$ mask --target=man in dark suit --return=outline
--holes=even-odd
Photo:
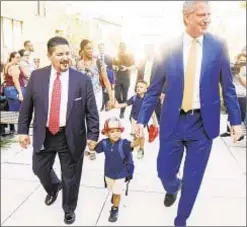
[[[68,41],[61,37],[54,37],[49,40],[47,45],[48,51],[48,55],[52,63],[51,66],[43,68],[33,71],[27,87],[25,97],[20,112],[18,126],[19,140],[21,147],[26,148],[30,144],[29,133],[29,126],[34,112],[33,133],[33,159],[32,166],[34,174],[38,177],[40,181],[47,193],[45,204],[50,205],[56,200],[59,190],[62,189],[63,193],[63,209],[65,213],[64,220],[65,224],[72,224],[75,220],[75,211],[77,204],[83,160],[83,153],[87,142],[91,144],[98,140],[99,132],[99,118],[92,86],[90,78],[75,70],[69,67],[70,59],[70,50]],[[58,152],[61,165],[62,182],[57,176],[53,169],[54,160]]]
[[[234,85],[233,85],[229,59],[225,45],[223,41],[206,32],[210,19],[210,9],[207,1],[185,1],[183,7],[183,17],[186,29],[182,37],[173,41],[164,57],[157,65],[155,75],[150,87],[144,98],[138,121],[137,132],[137,136],[143,136],[143,128],[147,123],[155,107],[163,86],[166,82],[166,96],[162,109],[160,127],[160,148],[157,160],[157,167],[158,175],[167,193],[163,204],[168,207],[172,205],[175,201],[179,190],[181,189],[181,196],[179,201],[177,215],[174,222],[175,226],[186,226],[186,222],[190,215],[200,187],[210,154],[212,145],[213,139],[219,135],[220,111],[219,82],[222,86],[224,100],[226,104],[230,118],[232,135],[235,142],[242,136],[240,112]],[[186,148],[186,155],[182,180],[177,177],[181,162],[184,152]]]
[[[136,85],[138,81],[143,80],[145,81],[150,85],[155,73],[157,62],[157,60],[155,56],[155,50],[153,45],[151,44],[146,44],[144,48],[145,54],[145,58],[142,59],[137,67],[137,76]],[[162,93],[155,109],[155,112],[157,117],[158,123],[160,120],[161,109],[165,93],[165,86],[162,91]]]

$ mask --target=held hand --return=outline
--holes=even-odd
[[[113,66],[113,70],[115,71],[119,71],[119,67],[114,65]]]
[[[119,103],[116,101],[115,100],[114,107],[115,108],[119,108]]]
[[[106,71],[107,64],[106,66],[106,64],[102,64],[101,67],[101,71]]]
[[[137,138],[144,138],[144,125],[142,124],[137,124],[135,131],[135,134]]]
[[[20,135],[19,138],[19,143],[22,148],[27,149],[28,147],[29,144],[30,146],[30,137],[27,135]]]
[[[97,142],[92,140],[87,140],[87,144],[90,150],[93,151],[95,148],[97,144]]]
[[[120,71],[127,71],[128,69],[129,68],[123,65],[122,66],[121,64]]]
[[[239,140],[242,135],[242,129],[241,125],[235,125],[231,127],[231,135],[233,139],[233,143],[235,143]]]
[[[111,98],[107,103],[106,107],[107,105],[107,110],[113,109],[115,106],[114,102]]]
[[[22,94],[18,96],[18,99],[21,103],[23,100],[23,95]]]

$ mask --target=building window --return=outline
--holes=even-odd
[[[1,48],[3,47],[7,47],[11,50],[18,50],[23,47],[22,38],[22,30],[23,22],[9,18],[1,17]]]
[[[37,15],[40,16],[45,17],[46,15],[46,3],[43,1],[37,1]]]

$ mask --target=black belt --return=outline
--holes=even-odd
[[[59,127],[58,133],[61,132],[65,132],[65,126],[63,127]],[[46,129],[47,130],[49,131],[49,128],[47,126]]]
[[[182,109],[181,108],[180,114],[186,114],[193,115],[195,113],[199,113],[200,111],[200,109],[193,109],[186,112]]]

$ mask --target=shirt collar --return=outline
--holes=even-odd
[[[56,77],[57,75],[57,70],[53,67],[55,66],[51,65],[51,75]],[[68,70],[64,72],[61,72],[60,74],[61,76],[66,75],[68,74],[69,70]]]
[[[193,39],[187,32],[184,32],[183,38],[183,42],[187,44],[191,44],[191,43]],[[205,36],[202,35],[196,38],[196,39],[198,43],[202,46],[203,41],[203,37]]]

